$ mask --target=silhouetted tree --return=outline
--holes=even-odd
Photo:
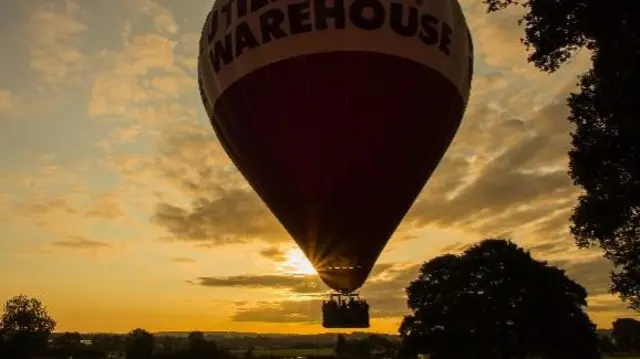
[[[39,300],[35,298],[30,298],[24,295],[20,295],[10,299],[5,303],[3,313],[0,319],[0,358],[24,359],[29,358],[41,352],[46,348],[49,336],[55,328],[56,322],[50,317],[45,308]]]
[[[608,336],[604,335],[600,335],[598,338],[599,347],[601,352],[605,354],[614,354],[616,351],[616,347],[612,339]]]
[[[569,120],[577,126],[572,135],[572,147],[569,153],[571,178],[584,190],[571,217],[571,229],[580,248],[597,245],[603,249],[606,257],[621,270],[612,276],[612,292],[617,294],[633,308],[640,309],[640,150],[637,143],[640,136],[640,108],[637,104],[637,95],[640,91],[640,0],[603,1],[599,0],[483,0],[488,6],[488,12],[498,11],[513,5],[524,5],[528,10],[521,21],[525,26],[524,44],[532,51],[529,58],[540,70],[554,72],[579,49],[586,49],[591,52],[592,68],[579,79],[580,91],[569,96],[570,115]]]
[[[155,342],[155,339],[153,335],[145,330],[140,328],[138,328],[133,330],[127,334],[127,342],[126,359],[151,359],[153,355],[153,351]]]
[[[587,292],[583,287],[568,278],[562,270],[533,259],[529,253],[510,241],[499,239],[487,239],[468,249],[460,256],[449,254],[441,256],[423,264],[418,278],[407,287],[408,303],[412,313],[404,318],[399,331],[403,338],[406,351],[414,354],[429,354],[429,359],[470,358],[523,358],[528,356],[543,358],[583,359],[600,358],[595,327],[583,309],[586,305]]]
[[[640,321],[630,318],[617,318],[612,325],[612,336],[615,342],[615,345],[618,352],[625,353],[640,352]]]
[[[209,341],[205,339],[204,333],[197,331],[189,333],[188,338],[189,346],[187,351],[186,358],[191,359],[213,359],[218,357],[217,352],[217,347],[215,341]]]
[[[188,337],[186,343],[180,338],[175,337],[171,335],[164,335],[162,336],[156,336],[155,342],[156,346],[160,346],[163,348],[163,352],[174,352],[183,349],[188,348]]]
[[[74,352],[83,347],[81,334],[77,332],[65,332],[56,338],[53,342],[54,346],[62,350],[67,355],[65,356],[71,357]]]
[[[124,342],[125,337],[121,335],[109,334],[95,334],[91,336],[92,343],[92,347],[100,350],[107,351],[116,351],[121,352],[126,350],[126,345]]]

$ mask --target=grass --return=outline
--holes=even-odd
[[[257,348],[253,350],[256,357],[269,357],[270,355],[280,357],[292,357],[294,358],[300,356],[302,357],[307,356],[314,356],[319,354],[321,356],[334,356],[335,354],[333,348],[321,348],[318,350],[314,348],[304,349],[273,349]],[[636,356],[632,357],[620,356],[606,356],[602,359],[640,359],[640,357]],[[232,350],[231,352],[235,354],[244,354],[247,350]]]
[[[323,348],[315,349],[317,348],[301,349],[273,349],[258,348],[254,349],[254,356],[263,357],[273,356],[284,357],[311,356],[319,355],[322,356],[331,356],[335,355],[333,348]],[[232,353],[237,354],[242,354],[246,352],[246,350],[231,350]]]

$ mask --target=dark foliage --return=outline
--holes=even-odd
[[[489,12],[499,11],[511,6],[524,6],[527,14],[520,20],[525,30],[524,44],[530,50],[529,61],[543,71],[554,72],[566,62],[580,49],[591,52],[592,68],[579,79],[580,91],[569,96],[570,115],[569,120],[576,125],[569,154],[570,162],[570,174],[575,184],[583,188],[583,192],[571,218],[571,229],[579,247],[598,246],[603,249],[606,257],[619,268],[619,272],[612,274],[612,292],[617,294],[633,308],[640,309],[640,140],[640,108],[637,100],[640,93],[640,1],[634,0],[603,1],[599,0],[483,0]]]
[[[612,336],[615,342],[616,350],[622,353],[640,353],[640,321],[630,318],[619,318],[613,322],[613,327]]]
[[[126,341],[127,342],[126,359],[151,359],[154,353],[155,339],[153,335],[145,330],[140,328],[136,328],[130,332],[127,336]]]
[[[28,297],[23,295],[19,295],[10,299],[5,303],[3,313],[0,319],[0,358],[26,359],[43,352],[46,348],[49,336],[57,323],[48,315],[46,309],[38,299]]]
[[[586,305],[586,290],[566,276],[564,271],[535,260],[526,252],[510,241],[495,239],[488,239],[467,250],[461,255],[443,255],[423,264],[418,278],[407,287],[408,304],[413,314],[405,317],[399,331],[405,342],[404,355],[412,357],[419,353],[427,354],[433,359],[474,358],[523,358],[527,357],[575,359],[600,358],[595,327],[583,309]]]

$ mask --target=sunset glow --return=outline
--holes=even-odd
[[[281,265],[282,271],[285,273],[296,274],[300,274],[317,275],[317,272],[313,266],[301,250],[297,247],[293,247],[285,253],[286,260]]]

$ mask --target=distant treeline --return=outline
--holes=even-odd
[[[217,346],[232,351],[245,350],[249,348],[262,349],[323,349],[335,347],[338,334],[330,333],[324,333],[316,335],[261,334],[256,333],[218,332],[203,332],[205,339],[215,341]],[[80,341],[95,348],[99,348],[107,350],[123,350],[126,346],[126,334],[102,333],[73,333],[74,336],[79,336]],[[158,332],[153,334],[158,345],[164,347],[185,348],[188,344],[189,332]],[[359,340],[368,338],[373,333],[356,332],[348,334],[341,334],[348,340]],[[66,339],[71,333],[51,333],[49,342],[53,344]],[[394,343],[401,343],[401,338],[397,335],[379,334],[374,334]]]
[[[75,332],[52,334],[46,349],[39,354],[38,359],[98,359],[225,359],[240,358],[249,359],[255,357],[288,358],[304,357],[317,359],[342,357],[347,358],[395,358],[401,346],[400,338],[391,341],[382,335],[330,335],[322,336],[324,340],[312,344],[309,337],[298,337],[296,341],[285,342],[296,337],[281,336],[275,337],[254,336],[227,338],[215,335],[206,335],[201,332],[192,332],[185,335],[154,335],[143,329],[136,329],[126,335],[108,334],[82,334]],[[230,343],[241,344],[231,348]],[[219,343],[226,343],[225,347]],[[262,346],[255,344],[268,344]]]

